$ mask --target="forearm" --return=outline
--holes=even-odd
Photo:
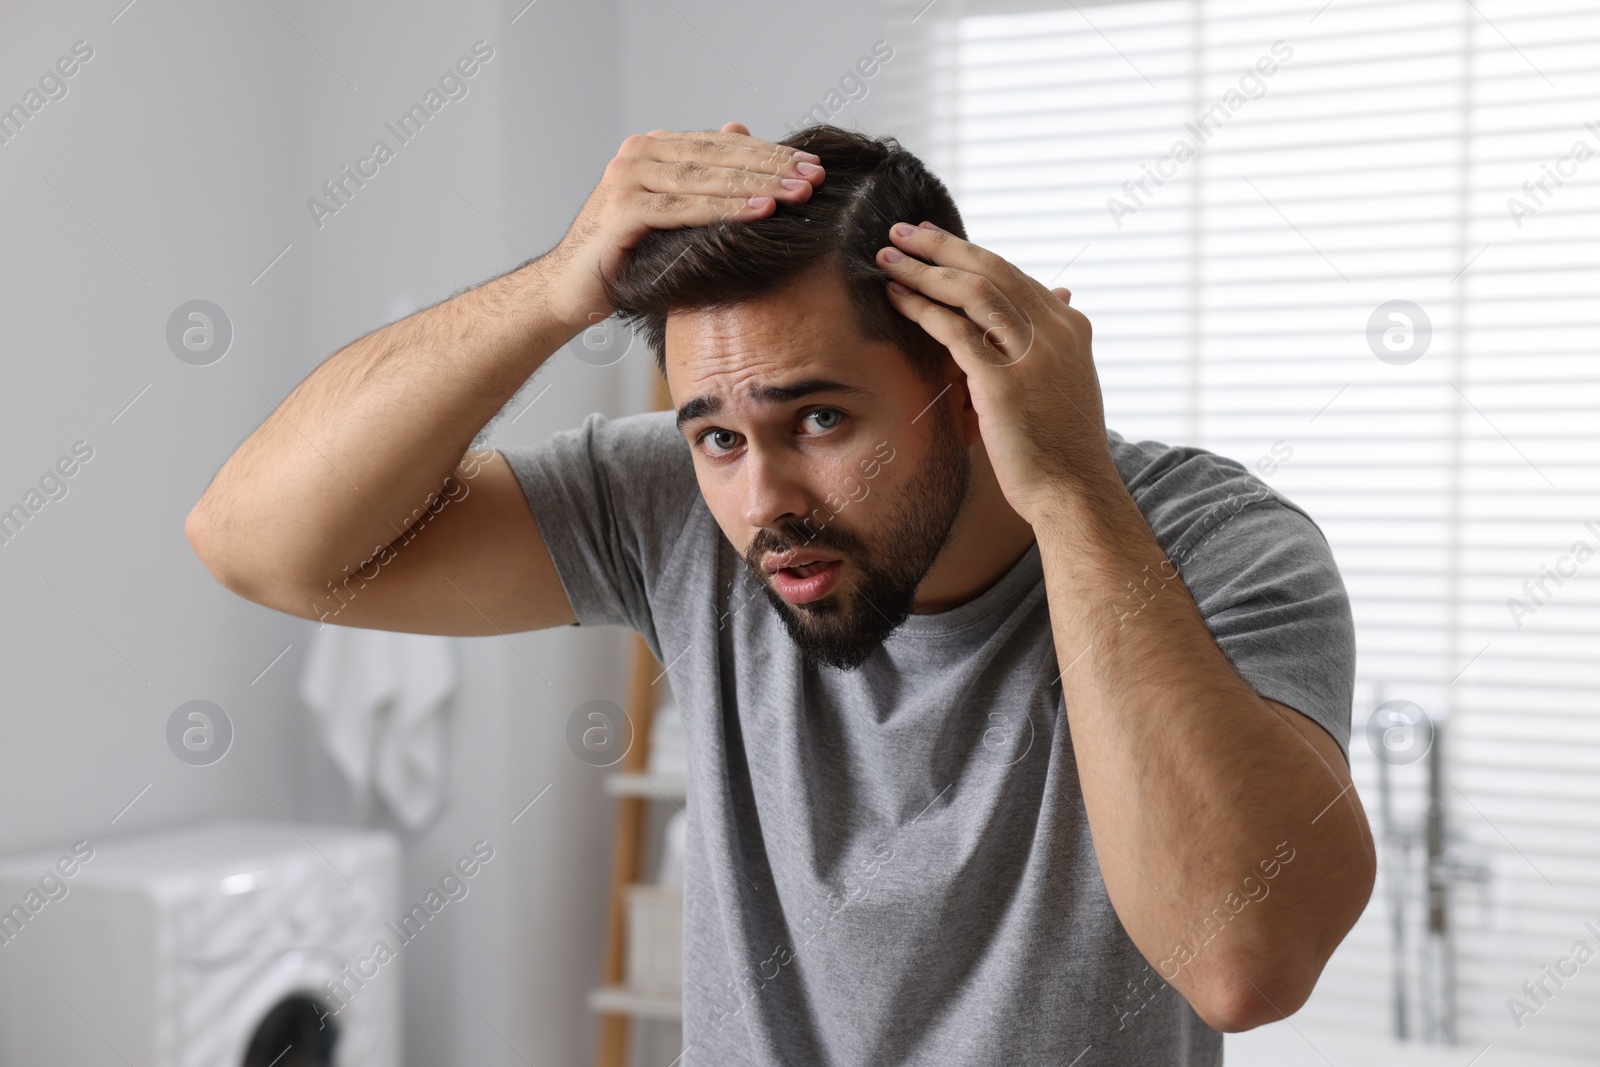
[[[1244,1018],[1264,996],[1286,1014],[1298,1008],[1324,962],[1364,906],[1370,886],[1370,840],[1344,764],[1331,765],[1279,711],[1256,694],[1218,647],[1198,609],[1130,497],[1119,487],[1086,492],[1037,529],[1065,702],[1084,803],[1108,895],[1130,936],[1164,979],[1179,989],[1214,1026]],[[1160,576],[1136,612],[1127,610],[1128,582],[1139,585],[1150,575]]]
[[[446,477],[462,458],[473,438],[548,356],[578,332],[543,299],[548,279],[538,260],[489,282],[381,328],[345,346],[308,375],[222,466],[190,516],[187,533],[210,570],[236,587],[319,587],[348,567],[354,569],[397,538],[446,488]]]
[[[1265,1020],[1260,1003],[1270,999],[1283,1015],[1299,1007],[1331,951],[1365,906],[1375,865],[1365,823],[1335,740],[1299,711],[1256,694],[1223,653],[1123,483],[1107,446],[1102,396],[1091,353],[1092,328],[1065,288],[1047,289],[1007,260],[944,230],[908,225],[888,228],[893,247],[879,250],[876,262],[894,279],[887,292],[897,308],[945,346],[964,374],[966,426],[976,422],[997,482],[1013,510],[1032,526],[1039,546],[1065,713],[1087,821],[1108,896],[1132,941],[1153,965],[1173,960],[1191,925],[1222,906],[1230,924],[1219,937],[1161,969],[1160,978],[1177,987],[1205,1021],[1221,1029],[1242,1029]],[[1277,857],[1279,846],[1296,852],[1274,873],[1271,898],[1235,909],[1243,880]],[[1137,613],[1116,611],[1114,604],[1152,572],[1164,583]]]

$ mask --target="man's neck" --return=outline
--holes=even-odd
[[[980,445],[971,449],[971,477],[966,501],[959,514],[949,540],[918,589],[912,614],[931,614],[950,610],[974,599],[993,586],[1016,565],[1036,541],[1032,527],[1007,502],[995,478],[985,449]]]

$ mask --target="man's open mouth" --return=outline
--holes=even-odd
[[[807,577],[831,563],[838,562],[837,558],[825,557],[813,552],[788,552],[769,556],[763,563],[763,568],[769,575],[784,571],[796,577]]]
[[[838,582],[843,566],[842,560],[825,558],[815,553],[801,553],[791,552],[772,557],[764,562],[763,566],[773,587],[785,600],[798,605],[808,604],[821,599],[830,593]]]

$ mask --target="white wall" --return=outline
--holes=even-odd
[[[318,747],[295,689],[315,625],[248,604],[219,586],[193,556],[182,533],[186,514],[220,464],[302,377],[346,341],[397,315],[397,301],[426,304],[511,267],[555,243],[618,142],[612,74],[592,59],[613,47],[613,11],[606,3],[521,9],[497,4],[370,6],[341,12],[304,2],[234,6],[148,1],[90,11],[11,5],[0,18],[0,96],[7,106],[79,38],[95,54],[0,153],[0,296],[8,360],[0,413],[0,502],[8,507],[81,438],[95,455],[0,553],[7,743],[0,747],[0,853],[223,816],[348,821],[343,789]],[[597,977],[611,814],[594,772],[565,751],[566,714],[593,695],[621,699],[621,633],[569,631],[461,641],[467,676],[454,714],[452,803],[435,828],[407,842],[405,901],[416,899],[478,837],[498,851],[470,892],[405,953],[409,1062],[576,1063],[591,1058],[595,1026],[581,999]],[[496,50],[469,88],[320,230],[304,203],[479,38]],[[616,411],[617,379],[564,357],[547,368],[553,388],[503,439],[535,441],[597,409]],[[168,751],[164,729],[173,708],[197,696],[221,704],[237,730],[229,755],[210,767],[186,766]],[[225,358],[193,367],[168,352],[164,329],[174,306],[199,296],[221,304],[236,332]],[[512,827],[511,820],[547,783],[552,789]]]
[[[785,13],[775,8],[754,10],[733,0],[693,0],[687,3],[660,4],[647,0],[622,0],[622,123],[631,133],[658,127],[670,129],[718,128],[727,121],[741,121],[757,136],[779,140],[813,104],[819,104],[860,56],[870,53],[874,39],[894,39],[895,29],[881,24],[879,6],[831,0]],[[832,119],[842,125],[857,125],[871,133],[890,132],[873,128],[875,86],[868,80],[866,94]]]
[[[193,555],[182,534],[186,514],[224,459],[320,361],[362,332],[542,253],[559,239],[624,135],[653,128],[706,128],[735,118],[775,138],[880,36],[861,10],[833,1],[785,26],[731,2],[619,3],[505,0],[331,8],[301,0],[219,7],[194,0],[115,0],[92,9],[9,4],[0,18],[0,105],[8,106],[80,38],[95,54],[0,154],[0,311],[7,362],[0,402],[0,508],[19,502],[53,461],[87,439],[95,454],[0,552],[6,742],[0,749],[1,853],[224,816],[348,822],[351,809],[295,690],[316,625],[249,604],[218,586]],[[626,634],[564,630],[460,641],[466,677],[453,717],[451,803],[435,827],[407,838],[404,900],[414,900],[479,837],[497,849],[468,895],[407,951],[404,965],[409,1063],[576,1064],[592,1060],[596,1025],[582,998],[597,980],[613,806],[563,740],[567,715],[585,699],[625,697]],[[559,354],[524,395],[552,386],[524,416],[493,428],[493,444],[533,443],[597,410],[617,415],[647,406],[646,363],[643,353],[601,370]],[[335,215],[316,225],[305,203],[480,38],[495,48],[463,99],[452,101]],[[174,707],[196,697],[222,705],[236,728],[227,758],[209,767],[186,766],[168,751],[164,729]],[[219,303],[235,328],[231,350],[211,366],[189,366],[168,351],[164,330],[174,307],[196,297]],[[674,1059],[676,1036],[657,1032],[648,1063]],[[841,115],[870,123],[872,98]]]
[[[185,516],[227,450],[265,415],[278,382],[277,366],[307,348],[302,291],[290,272],[253,287],[250,281],[284,243],[290,216],[269,209],[295,196],[283,160],[293,145],[294,86],[283,74],[295,46],[275,25],[272,8],[238,10],[183,2],[137,5],[112,24],[117,9],[8,4],[0,24],[0,98],[7,107],[80,38],[94,55],[0,153],[0,282],[6,387],[0,397],[0,507],[11,507],[80,438],[94,455],[0,552],[6,740],[0,752],[0,848],[9,851],[181,822],[207,811],[267,811],[261,792],[290,812],[300,812],[299,719],[288,697],[292,662],[283,661],[256,678],[301,631],[293,620],[246,605],[220,588],[196,561],[182,533]],[[215,767],[188,767],[169,753],[163,731],[174,707],[196,697],[222,704],[237,728],[234,750]],[[223,304],[237,328],[231,352],[209,368],[183,364],[166,348],[166,319],[176,305],[199,296]]]

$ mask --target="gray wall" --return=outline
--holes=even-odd
[[[498,4],[370,6],[345,13],[302,2],[235,6],[147,0],[71,10],[9,5],[0,24],[0,98],[8,105],[80,38],[94,54],[0,151],[0,288],[8,358],[0,418],[0,502],[9,507],[81,439],[94,454],[1,550],[7,743],[0,750],[0,853],[227,816],[346,822],[351,810],[295,691],[315,625],[248,604],[219,586],[194,557],[182,533],[185,515],[225,457],[313,367],[342,344],[398,314],[510,268],[555,243],[618,142],[612,77],[588,58],[614,49],[614,10],[605,3],[508,10]],[[611,814],[594,771],[566,755],[565,715],[590,696],[621,698],[622,633],[568,631],[460,641],[466,678],[452,717],[453,800],[437,825],[407,838],[405,901],[417,898],[478,837],[494,843],[497,858],[403,959],[410,1063],[576,1063],[589,1057],[595,1028],[581,997],[596,978]],[[304,203],[479,38],[496,50],[469,87],[319,230]],[[552,391],[505,432],[506,440],[535,441],[597,409],[616,411],[621,371],[603,373],[561,356],[546,369]],[[186,766],[167,750],[165,723],[176,705],[198,697],[218,703],[236,727],[232,750],[213,766]],[[232,348],[208,367],[180,362],[164,340],[169,313],[193,297],[216,301],[234,324]],[[513,826],[510,820],[547,784],[551,790]]]
[[[0,853],[229,816],[347,823],[352,811],[295,690],[316,625],[249,604],[217,585],[185,543],[184,517],[220,464],[310,370],[347,341],[403,313],[506,270],[557,242],[624,135],[657,127],[706,128],[737,118],[762,136],[779,137],[879,36],[859,10],[837,1],[786,24],[725,0],[659,3],[556,0],[326,7],[299,0],[220,6],[190,0],[117,0],[92,6],[8,5],[0,22],[0,106],[10,106],[79,39],[95,54],[0,152],[0,302],[7,359],[0,413],[0,508],[17,503],[81,439],[94,454],[0,551],[6,743],[0,750]],[[498,852],[471,889],[404,957],[410,1063],[582,1063],[592,1057],[595,1026],[581,999],[597,979],[612,813],[595,773],[566,752],[566,716],[585,699],[624,699],[626,634],[564,630],[460,641],[466,679],[452,715],[453,799],[436,826],[406,839],[406,900],[417,898],[474,839],[488,838]],[[551,387],[523,417],[494,424],[491,444],[533,443],[597,410],[617,415],[648,404],[643,353],[601,370],[558,354],[522,396]],[[319,228],[305,205],[480,38],[496,53],[429,126]],[[220,704],[236,730],[227,758],[206,768],[184,765],[169,752],[164,731],[173,708],[196,697]],[[228,354],[206,367],[182,362],[167,348],[166,322],[177,305],[201,297],[222,306],[235,332]],[[644,1062],[671,1062],[677,1037],[658,1032]],[[839,117],[871,123],[872,98]]]

